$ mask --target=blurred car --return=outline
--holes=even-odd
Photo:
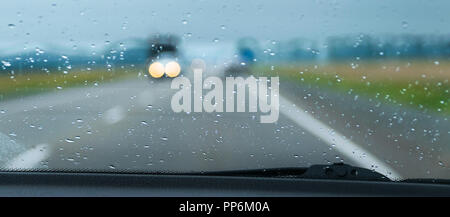
[[[238,40],[237,45],[237,59],[226,68],[225,72],[225,76],[239,76],[245,73],[249,73],[250,69],[249,68],[256,62],[257,58],[257,53],[261,53],[258,42],[256,39],[249,37],[245,37]]]
[[[169,34],[165,35],[159,34],[155,34],[150,40],[151,45],[148,53],[148,57],[146,67],[149,74],[151,78],[160,78],[165,77],[172,78],[177,77],[183,72],[184,64],[180,61],[181,57],[179,49],[179,43],[180,41],[178,37]]]

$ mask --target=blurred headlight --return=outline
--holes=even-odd
[[[167,63],[165,67],[165,72],[168,77],[174,77],[178,76],[181,70],[180,66],[177,62],[173,61],[172,61],[168,63]]]
[[[148,69],[150,75],[155,78],[159,78],[163,76],[164,74],[164,65],[159,62],[155,62],[151,64]]]

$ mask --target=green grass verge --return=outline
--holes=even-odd
[[[109,71],[105,69],[95,69],[88,71],[74,71],[68,74],[58,73],[31,72],[13,75],[0,75],[0,99],[1,101],[14,98],[51,91],[72,87],[87,86],[91,86],[97,83],[109,82],[120,79],[135,76],[134,70],[130,71],[122,69]]]
[[[322,67],[302,67],[289,65],[269,66],[259,65],[251,68],[251,73],[257,76],[279,76],[281,81],[290,82],[295,82],[301,85],[309,84],[328,89],[332,91],[351,92],[364,96],[377,98],[384,102],[398,105],[401,104],[421,110],[425,109],[446,115],[450,115],[450,93],[449,95],[450,85],[447,80],[443,76],[437,77],[429,76],[429,79],[417,79],[417,77],[405,76],[401,78],[390,79],[389,73],[385,75],[385,80],[379,74],[376,79],[363,78],[355,76],[354,72],[348,73],[341,67],[335,67],[331,64]],[[332,68],[339,68],[340,71],[329,73]],[[450,67],[444,69],[446,74],[444,75],[449,75]],[[440,70],[442,76],[442,66]],[[302,70],[308,68],[311,70]]]

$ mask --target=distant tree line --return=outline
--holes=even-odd
[[[314,60],[318,57],[319,53],[317,47],[317,43],[312,40],[301,38],[294,38],[286,42],[272,41],[266,41],[262,43],[253,38],[247,37],[238,40],[237,47],[239,57],[242,62],[247,63],[251,63],[257,61],[307,61]]]
[[[61,52],[55,52],[51,50],[43,52],[33,50],[6,56],[0,55],[0,74],[7,74],[14,70],[14,73],[37,72],[42,72],[46,73],[58,71],[60,72],[69,71],[73,68],[78,68],[82,67],[87,68],[103,67],[112,68],[116,68],[122,66],[126,66],[144,64],[148,56],[149,46],[147,42],[143,40],[138,40],[134,39],[128,43],[133,43],[136,45],[128,47],[119,42],[115,43],[112,43],[102,51],[94,54],[87,52],[74,53],[69,55]]]
[[[377,37],[362,34],[358,35],[328,37],[319,50],[317,41],[301,38],[295,38],[288,41],[279,42],[273,41],[259,42],[255,39],[251,38],[244,38],[238,41],[238,53],[243,62],[250,62],[254,59],[265,61],[309,61],[318,59],[319,57],[328,60],[362,59],[403,58],[441,58],[450,57],[450,37],[446,36],[428,35],[415,35],[409,34]]]
[[[425,58],[446,57],[450,57],[450,38],[442,36],[403,35],[380,37],[374,37],[367,35],[360,35],[355,37],[350,36],[342,37],[330,37],[327,41],[328,51],[327,58],[331,60],[336,60],[356,58],[366,59],[383,58]]]

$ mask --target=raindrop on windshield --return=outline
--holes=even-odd
[[[403,29],[409,28],[408,27],[408,22],[404,21],[403,20],[401,24]]]

